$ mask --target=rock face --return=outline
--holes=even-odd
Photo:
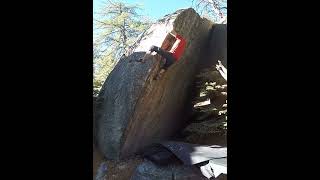
[[[134,154],[150,144],[167,138],[174,134],[180,126],[186,120],[183,118],[185,107],[195,74],[198,62],[201,58],[209,37],[209,33],[212,26],[212,22],[199,16],[192,8],[179,11],[166,16],[160,20],[144,33],[130,55],[120,60],[105,82],[99,95],[97,101],[96,117],[97,139],[99,147],[106,158],[113,159],[124,158]],[[186,39],[187,43],[185,52],[179,61],[170,67],[166,73],[158,80],[152,79],[158,73],[160,58],[158,55],[152,56],[148,56],[145,63],[135,62],[140,58],[142,58],[151,45],[161,46],[169,31],[173,28]]]
[[[217,63],[219,59],[226,68],[227,66],[227,24],[215,24],[212,29],[210,33],[210,37],[208,42],[207,47],[208,48],[205,54],[205,61],[200,61],[200,63],[198,69],[200,70],[211,67]]]

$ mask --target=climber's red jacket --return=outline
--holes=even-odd
[[[172,53],[174,58],[177,60],[175,61],[178,61],[182,55],[184,51],[186,44],[186,42],[184,38],[178,34],[177,33],[176,38],[177,40],[181,40],[180,41],[177,47],[176,48],[171,50]]]

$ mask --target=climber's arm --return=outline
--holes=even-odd
[[[171,52],[176,49],[181,41],[180,39],[177,39],[173,45],[170,51]]]
[[[170,32],[169,31],[170,35],[171,35],[176,38],[176,35]]]

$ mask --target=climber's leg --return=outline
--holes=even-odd
[[[166,51],[156,46],[152,46],[150,49],[151,52],[155,51],[156,52],[165,59],[165,62],[163,67],[162,68],[166,70],[167,70],[168,67],[172,65],[175,61],[175,59],[172,54],[172,53]]]
[[[165,63],[162,68],[162,69],[166,70],[175,62],[175,58],[173,57],[171,53],[167,53],[169,54],[165,54],[167,55],[162,57],[165,57]]]
[[[165,62],[164,67],[161,67],[166,69],[170,66],[175,62],[175,58],[173,57],[172,53],[166,51],[159,47],[153,45],[154,46],[151,46],[149,50],[152,54],[152,52],[156,52],[165,59],[166,59]],[[145,62],[145,56],[146,58],[147,53],[144,57],[144,58],[140,59],[141,62]]]
[[[144,56],[145,57],[143,57],[136,61],[144,63],[146,59],[146,58],[149,54],[150,56],[152,52],[158,52],[160,48],[156,46],[152,45],[149,50],[148,50]]]
[[[166,51],[158,47],[154,46],[153,45],[150,49],[151,52],[155,51],[156,52],[161,56],[162,56],[165,62],[164,61],[164,65],[160,68],[159,74],[158,72],[155,78],[154,78],[155,80],[160,78],[165,71],[176,61],[172,54],[172,53]]]
[[[162,76],[171,65],[175,62],[175,58],[173,57],[171,53],[165,53],[165,55],[163,56],[168,57],[163,59],[165,59],[165,63],[164,64],[160,69],[159,73],[157,73],[156,77],[154,79],[156,80],[162,77]]]

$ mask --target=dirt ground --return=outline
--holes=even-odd
[[[120,161],[106,160],[105,160],[100,152],[94,146],[93,161],[93,179],[95,179],[97,172],[98,169],[102,162],[106,162],[107,166],[107,173],[105,177],[106,180],[129,180],[137,166],[141,163],[142,163],[143,159],[139,157],[134,157],[130,159]]]
[[[135,158],[124,161],[117,162],[115,161],[106,161],[108,166],[108,172],[106,178],[108,180],[129,180],[136,168],[143,160],[140,158],[137,157]]]
[[[129,159],[121,161],[105,160],[102,155],[97,149],[94,145],[93,150],[94,148],[93,157],[93,179],[95,180],[96,175],[98,169],[102,162],[106,162],[107,166],[107,172],[108,172],[105,177],[105,180],[129,180],[137,166],[141,163],[142,163],[143,159],[140,157],[136,157]],[[214,144],[221,145],[226,145],[226,136],[224,135],[219,136],[215,135],[209,135],[199,136],[193,135],[195,136],[190,137],[189,142],[194,142],[196,141],[200,144],[206,144],[210,145]],[[221,175],[216,179],[221,180],[227,180],[227,176],[225,175]]]
[[[95,146],[94,144],[93,147],[93,178],[94,180],[97,172],[97,170],[102,162],[103,162],[103,157],[101,153],[99,152]]]

